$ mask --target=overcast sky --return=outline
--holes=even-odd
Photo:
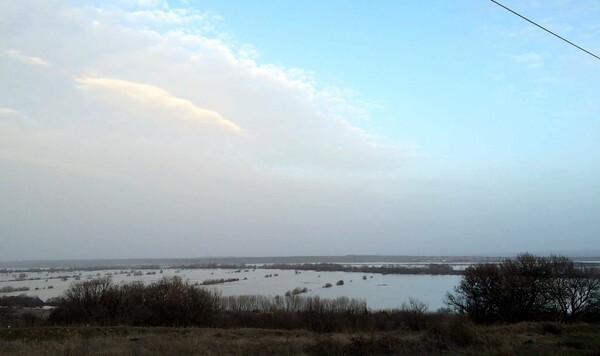
[[[0,260],[92,258],[379,254],[451,255],[600,250],[600,62],[487,1],[272,1],[268,0],[194,1],[42,1],[2,0],[0,8]],[[600,0],[505,1],[504,3],[595,53],[600,53]]]

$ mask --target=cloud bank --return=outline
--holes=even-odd
[[[333,247],[351,234],[360,247],[363,235],[350,232],[379,213],[366,207],[377,205],[380,181],[392,182],[402,174],[411,155],[409,150],[357,127],[366,110],[335,91],[322,89],[307,72],[257,62],[256,53],[247,46],[233,46],[227,35],[216,30],[217,16],[186,8],[174,8],[163,2],[114,2],[98,5],[76,5],[60,1],[38,2],[7,1],[0,6],[4,18],[0,48],[3,84],[0,88],[0,161],[5,170],[0,185],[3,195],[13,203],[2,206],[4,218],[0,228],[9,248],[4,249],[0,259],[31,258],[157,256],[193,256],[221,254],[280,254],[333,252]],[[16,18],[26,19],[27,27],[11,20]]]
[[[469,65],[454,66],[456,61],[423,61],[426,52],[411,53],[415,60],[401,63],[405,72],[390,89],[394,112],[379,119],[351,88],[332,88],[319,80],[319,73],[265,62],[252,44],[239,44],[233,34],[222,31],[220,15],[158,0],[134,1],[0,0],[0,247],[0,260],[70,258],[177,257],[228,255],[378,254],[448,254],[534,252],[548,245],[566,249],[573,245],[596,246],[600,205],[597,174],[595,92],[587,72],[572,77],[573,85],[544,87],[554,97],[570,94],[550,105],[542,94],[537,97],[538,108],[523,109],[531,98],[498,94],[498,89]],[[512,37],[503,50],[474,48],[484,61],[502,59],[508,67],[500,66],[509,95],[518,75],[564,70],[567,77],[574,65],[557,66],[557,59],[542,47],[531,48],[530,38],[515,50]],[[397,68],[380,65],[378,80],[388,80]],[[589,87],[578,101],[565,105],[576,96],[582,78]],[[404,55],[381,61],[392,67],[409,58]],[[438,42],[456,35],[456,31],[439,38],[437,28],[427,28]],[[387,46],[367,55],[379,66],[378,54],[390,50]],[[425,149],[399,143],[399,139],[427,144]],[[382,43],[365,43],[355,49],[360,53]],[[367,130],[368,125],[390,128],[390,133]],[[565,142],[583,141],[580,149]],[[415,32],[415,42],[422,43],[421,32]]]

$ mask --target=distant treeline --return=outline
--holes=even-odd
[[[38,268],[42,269],[53,268],[62,269],[66,267],[71,267],[76,270],[82,270],[86,268],[116,269],[129,268],[139,268],[143,266],[162,266],[162,268],[179,268],[186,265],[215,263],[222,264],[242,264],[253,265],[277,263],[344,263],[348,264],[357,263],[400,263],[449,261],[454,262],[498,262],[503,259],[499,257],[467,256],[404,256],[382,255],[347,255],[345,256],[310,256],[256,257],[227,257],[193,258],[149,259],[125,259],[103,260],[65,260],[43,261],[0,262],[0,268],[7,269]]]
[[[374,273],[379,274],[441,275],[461,275],[463,271],[454,269],[451,265],[434,263],[425,265],[421,267],[410,266],[394,264],[387,264],[379,266],[361,265],[352,265],[333,263],[305,263],[301,264],[291,263],[280,263],[260,265],[232,264],[222,263],[196,263],[187,265],[180,267],[183,269],[231,269],[237,272],[259,269],[275,269],[305,271],[334,272]]]
[[[45,269],[39,268],[21,269],[17,270],[9,269],[0,270],[0,273],[8,274],[21,273],[61,273],[83,271],[117,270],[126,271],[135,269],[140,270],[172,268],[177,268],[182,270],[199,269],[229,269],[239,271],[237,272],[259,269],[311,270],[316,271],[330,271],[387,274],[415,274],[438,275],[458,275],[462,274],[462,270],[454,270],[449,264],[429,264],[422,267],[413,267],[394,264],[387,264],[380,266],[358,265],[349,265],[334,263],[305,263],[301,264],[291,263],[281,263],[258,265],[249,265],[242,263],[220,263],[212,262],[210,263],[196,263],[169,267],[157,265],[131,266],[94,267],[76,268],[57,268]]]
[[[209,263],[196,263],[176,265],[129,265],[101,266],[75,267],[43,268],[0,269],[0,274],[43,273],[60,273],[86,271],[90,272],[110,270],[117,270],[125,272],[132,270],[157,270],[170,268],[173,269],[246,269],[251,268],[255,270],[256,266],[251,266],[241,263],[219,263],[211,262]]]
[[[91,271],[118,270],[124,271],[137,269],[138,270],[157,269],[165,268],[165,266],[157,265],[148,265],[128,266],[122,265],[124,266],[103,266],[81,267],[64,267],[42,268],[32,268],[10,269],[0,269],[0,274],[30,273],[61,273],[68,272]]]
[[[306,263],[304,264],[274,264],[265,266],[262,268],[272,269],[295,270],[306,270],[324,272],[343,272],[366,273],[389,274],[446,275],[460,275],[464,272],[460,270],[454,270],[453,267],[447,264],[431,264],[421,267],[416,267],[397,265],[384,265],[380,266],[358,265],[347,265],[332,263]]]
[[[210,262],[212,263],[196,263],[184,265],[180,266],[181,269],[231,269],[238,270],[251,269],[255,269],[257,266],[249,266],[245,264],[241,263],[216,263]]]

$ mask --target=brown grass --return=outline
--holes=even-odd
[[[4,333],[0,345],[0,354],[13,355],[253,355],[272,355],[303,354],[303,350],[312,340],[312,335],[303,331],[289,332],[273,330],[249,329],[226,330],[222,329],[168,328],[133,328],[117,327],[115,328],[50,328],[14,330],[5,338],[8,333]]]
[[[542,323],[522,323],[511,325],[479,326],[463,321],[448,320],[423,331],[413,331],[407,330],[386,332],[334,333],[322,334],[301,330],[232,329],[137,327],[49,327],[4,329],[0,330],[0,355],[308,355],[426,355],[443,353],[453,355],[513,355],[530,354],[559,355],[587,355],[600,353],[600,325],[580,324],[560,326],[560,333],[556,333],[554,328]]]

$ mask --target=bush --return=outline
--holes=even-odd
[[[209,285],[222,284],[230,282],[235,282],[239,281],[239,278],[230,278],[226,279],[220,278],[222,279],[208,279],[202,282],[202,285]]]
[[[454,345],[462,347],[468,346],[476,342],[477,336],[476,330],[471,320],[462,315],[455,315],[433,323],[428,327],[426,335],[427,338],[435,343],[438,349],[447,349],[449,345]]]
[[[448,325],[447,333],[449,341],[457,345],[462,347],[470,345],[474,343],[476,339],[476,333],[475,328],[472,322],[467,318],[463,316],[454,316],[450,321]]]
[[[499,264],[484,264],[467,268],[459,285],[455,289],[453,294],[449,293],[446,297],[446,304],[455,311],[467,314],[477,323],[490,323],[498,321],[512,322],[557,319],[563,322],[572,322],[576,320],[585,319],[597,312],[600,305],[600,277],[597,270],[575,266],[572,260],[565,257],[538,257],[524,253],[513,260],[506,260]]]
[[[400,308],[400,312],[405,322],[412,331],[418,331],[422,329],[427,319],[427,315],[428,305],[425,303],[413,298],[409,298],[409,303],[404,302]]]
[[[8,296],[0,297],[0,306],[7,307],[25,307],[29,308],[40,307],[44,305],[44,303],[39,297],[35,296],[28,296],[23,294],[18,296]]]
[[[549,333],[555,335],[560,335],[562,332],[562,328],[559,324],[555,323],[551,323],[547,322],[542,325],[542,329],[543,333]]]
[[[109,277],[105,277],[88,281],[75,283],[67,290],[64,297],[58,303],[58,307],[53,310],[50,316],[50,322],[61,324],[80,323],[113,324],[124,323],[134,325],[168,326],[209,325],[220,306],[219,294],[185,282],[179,277],[165,278],[145,286],[139,282],[118,286],[113,284]]]
[[[290,291],[286,291],[285,296],[288,297],[293,296],[291,295],[296,295],[309,292],[307,288],[303,288],[297,287]]]
[[[1,288],[0,289],[0,293],[8,293],[15,292],[28,291],[31,289],[28,287],[19,287],[5,286]]]

